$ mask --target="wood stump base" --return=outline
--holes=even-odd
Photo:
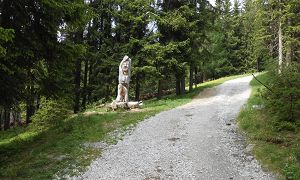
[[[113,101],[110,106],[111,109],[113,110],[117,110],[119,108],[125,109],[129,109],[140,108],[141,104],[142,106],[142,101],[138,101],[124,102],[119,102]]]

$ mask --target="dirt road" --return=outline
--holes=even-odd
[[[225,82],[225,83],[219,86],[204,91],[195,99],[190,103],[174,109],[160,113],[138,124],[134,131],[129,135],[125,136],[123,140],[105,150],[102,155],[92,163],[88,170],[82,176],[74,179],[173,179],[260,179],[275,179],[274,176],[262,170],[260,164],[250,155],[251,145],[246,145],[243,137],[237,131],[235,120],[242,106],[246,101],[250,94],[249,82],[252,77],[245,77]]]

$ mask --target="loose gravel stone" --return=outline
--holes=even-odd
[[[243,136],[237,132],[235,119],[240,109],[246,101],[250,94],[249,82],[252,77],[245,77],[225,82],[225,83],[214,88],[204,90],[200,95],[191,102],[185,105],[168,111],[162,112],[139,123],[131,133],[125,134],[124,138],[115,145],[107,147],[99,158],[93,161],[86,172],[76,177],[70,177],[70,179],[101,179],[105,180],[114,179],[126,180],[145,179],[234,179],[242,180],[245,179],[275,179],[275,176],[268,172],[263,171],[258,161],[254,159],[250,152],[250,146],[247,147]]]

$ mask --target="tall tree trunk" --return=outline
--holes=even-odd
[[[140,84],[141,74],[139,71],[136,76],[136,80],[135,95],[135,101],[139,101],[140,99]]]
[[[194,69],[194,65],[191,64],[190,67],[189,83],[189,91],[190,93],[193,89],[194,80],[192,79],[194,78],[193,73]]]
[[[88,85],[89,85],[87,99],[88,97],[88,102],[91,102],[92,90],[91,86],[93,83],[93,79],[92,75],[93,71],[93,66],[91,61],[90,60],[89,66]]]
[[[279,43],[278,54],[278,70],[279,74],[280,74],[282,70],[283,54],[283,48],[282,33],[282,26],[280,21],[279,23],[278,38]]]
[[[36,94],[34,90],[33,76],[30,70],[31,69],[27,69],[27,81],[26,96],[26,125],[28,125],[31,121],[31,116],[33,116],[35,112],[35,100]]]
[[[183,77],[180,81],[180,85],[181,91],[180,89],[180,94],[183,94],[181,95],[185,94],[185,77]]]
[[[34,98],[30,97],[28,97],[28,99],[26,103],[26,124],[29,125],[27,124],[31,123],[31,118],[34,114],[35,110],[34,102]]]
[[[157,98],[159,101],[162,97],[162,81],[160,78],[158,81],[158,85]]]
[[[278,52],[278,73],[280,74],[282,70],[283,56],[283,40],[282,29],[282,25],[280,17],[279,16],[279,21],[278,36],[278,45],[279,43]],[[279,0],[279,3],[281,3],[281,0]],[[279,11],[280,11],[281,14],[281,7]]]
[[[35,98],[34,90],[32,85],[29,85],[28,89],[29,88],[28,92],[29,92],[27,96],[28,96],[26,102],[26,124],[29,125],[27,124],[31,123],[31,117],[34,115],[35,111],[35,105],[34,101],[35,103],[34,98],[35,100],[34,96]]]
[[[36,112],[40,107],[40,103],[41,97],[38,93],[36,96]]]
[[[81,88],[81,69],[82,57],[77,57],[76,62],[75,60],[74,78],[74,105],[73,109],[74,113],[78,113],[80,110],[80,106]],[[84,32],[85,31],[81,30],[75,33],[73,37],[73,41],[76,43],[80,43],[83,42],[83,36]]]
[[[3,110],[1,106],[0,108],[0,132],[2,130],[2,126],[4,121],[4,108]]]
[[[78,58],[75,63],[75,67],[74,80],[75,87],[74,91],[75,95],[74,100],[74,113],[78,113],[80,109],[80,94],[81,88],[80,90],[81,74],[81,60],[82,59]]]
[[[199,82],[198,77],[198,70],[196,66],[195,68],[194,78],[195,80],[195,88],[197,88],[197,84],[199,83],[198,80]]]
[[[17,105],[12,111],[12,114],[14,125],[20,125],[21,123],[21,114],[20,109]]]
[[[256,64],[256,68],[259,73],[260,71],[260,58],[257,58]]]
[[[8,107],[4,107],[4,130],[6,130],[10,128],[10,108]]]
[[[180,85],[180,81],[179,77],[176,77],[176,95],[180,95],[181,91]]]
[[[106,100],[109,100],[110,94],[111,96],[110,91],[109,84],[106,84],[106,88],[105,97]]]
[[[84,74],[83,84],[82,99],[82,108],[85,109],[86,107],[87,92],[87,88],[88,72],[88,68],[89,70],[88,65],[88,59],[85,59]]]
[[[205,72],[203,71],[202,70],[201,76],[200,83],[206,82],[207,81]]]

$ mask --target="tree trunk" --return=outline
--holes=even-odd
[[[108,100],[109,100],[110,94],[111,96],[110,91],[109,84],[106,84],[106,88],[105,99]]]
[[[136,80],[135,95],[135,101],[139,101],[140,99],[140,84],[141,74],[139,71],[136,76]]]
[[[181,90],[180,85],[180,80],[177,76],[176,79],[176,95],[180,95],[181,91],[180,93]]]
[[[189,83],[189,91],[190,93],[193,89],[194,79],[193,81],[194,76],[193,75],[194,67],[191,63],[190,68]]]
[[[180,81],[180,89],[181,87],[180,93],[181,95],[185,94],[185,78],[183,77]]]
[[[162,79],[158,80],[158,85],[157,98],[159,101],[162,97],[162,80],[160,80]]]
[[[6,130],[10,128],[10,108],[6,107],[4,107],[4,130]]]
[[[206,76],[206,74],[202,71],[201,75],[202,74],[200,81],[200,83],[206,82],[207,81]]]
[[[83,97],[82,102],[82,108],[85,109],[86,107],[87,92],[87,88],[88,72],[88,68],[89,70],[88,65],[88,61],[86,58],[85,60],[84,75],[83,84],[82,99]]]
[[[0,132],[2,130],[2,126],[4,122],[4,108],[3,110],[0,106]]]
[[[40,107],[40,103],[41,97],[42,96],[38,95],[36,97],[36,109],[37,111]]]
[[[93,82],[92,80],[93,78],[92,79],[93,68],[92,63],[90,60],[89,67],[88,84],[89,85],[87,99],[88,97],[88,102],[91,102],[92,90],[91,86]]]
[[[256,68],[257,72],[258,72],[262,71],[260,69],[260,58],[257,58],[256,63]]]
[[[30,122],[31,124],[31,118],[34,114],[35,112],[34,95],[35,97],[33,86],[29,85],[29,87],[27,88],[29,88],[27,96],[28,96],[26,102],[26,124],[27,126]]]
[[[75,67],[74,80],[75,87],[74,91],[75,95],[74,100],[74,113],[78,113],[80,109],[80,90],[81,74],[81,60],[82,59],[78,58],[75,63]]]
[[[289,66],[291,64],[292,54],[292,49],[290,44],[287,44],[286,60],[286,66]]]
[[[20,125],[21,123],[21,113],[19,108],[15,109],[12,111],[12,113],[14,125]]]
[[[27,126],[30,122],[31,124],[31,118],[34,114],[35,110],[34,102],[34,98],[30,97],[29,97],[26,103],[26,124]]]
[[[283,40],[282,33],[282,24],[280,19],[279,18],[279,22],[278,37],[278,42],[279,46],[278,51],[278,73],[280,74],[282,70],[283,54],[283,42],[282,38]],[[280,10],[281,12],[281,9]]]
[[[195,88],[197,88],[198,80],[198,71],[196,66],[194,70],[195,70],[194,76],[195,82]]]

